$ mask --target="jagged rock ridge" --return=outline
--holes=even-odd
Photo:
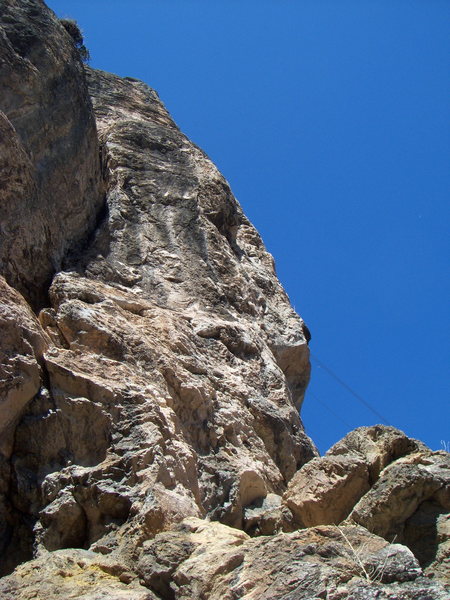
[[[2,574],[34,556],[0,584],[0,597],[58,597],[161,598],[351,598],[389,598],[391,583],[398,598],[445,597],[443,585],[424,580],[422,569],[444,580],[448,571],[448,454],[435,454],[398,432],[385,429],[355,432],[321,460],[303,428],[298,412],[310,373],[304,324],[294,312],[274,273],[273,261],[231,193],[229,186],[208,158],[180,132],[156,94],[142,82],[84,68],[67,32],[40,0],[5,0],[0,4],[2,161],[0,258],[3,276],[0,301],[2,375],[0,409],[0,546]],[[423,547],[414,536],[415,522],[422,522],[430,543]],[[401,491],[419,481],[415,504]],[[395,534],[416,553],[390,541]],[[392,471],[406,484],[388,483]],[[377,572],[379,558],[387,561],[383,573]],[[326,526],[348,519],[341,529]],[[361,547],[359,562],[351,549]]]

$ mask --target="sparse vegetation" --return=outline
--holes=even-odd
[[[336,527],[340,534],[344,539],[350,549],[352,558],[359,575],[367,580],[368,582],[373,583],[381,582],[389,559],[389,553],[387,553],[383,562],[378,565],[365,566],[361,557],[365,553],[367,544],[363,544],[359,549],[355,548],[342,528],[338,524]],[[389,545],[389,547],[395,542],[395,538]]]
[[[82,61],[86,63],[90,61],[90,55],[89,51],[84,44],[84,40],[83,35],[76,21],[72,19],[64,18],[59,20],[63,26],[71,37],[73,41],[74,45],[78,52]]]

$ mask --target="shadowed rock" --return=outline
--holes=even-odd
[[[96,127],[91,104],[87,91],[84,70],[70,37],[54,15],[42,3],[35,0],[2,0],[0,7],[0,216],[2,228],[0,242],[0,270],[10,285],[18,289],[36,308],[48,302],[47,289],[54,273],[59,270],[68,256],[83,244],[94,229],[103,198]]]

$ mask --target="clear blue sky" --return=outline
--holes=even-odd
[[[182,130],[208,153],[229,181],[234,192],[276,260],[278,274],[296,308],[312,330],[311,352],[391,423],[436,449],[450,439],[449,328],[450,66],[450,2],[444,0],[98,0],[52,0],[48,3],[58,15],[75,18],[83,29],[94,67],[144,80],[157,91]],[[306,428],[322,452],[356,426],[375,424],[380,420],[313,360],[312,379],[302,413]]]

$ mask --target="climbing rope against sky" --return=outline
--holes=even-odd
[[[308,396],[313,398],[315,401],[321,405],[337,419],[346,426],[349,430],[353,429],[353,426],[348,423],[344,420],[342,418],[338,413],[334,411],[325,403],[318,398],[316,394],[308,389]]]
[[[359,394],[355,391],[344,381],[337,375],[328,367],[317,357],[310,351],[310,354],[314,361],[332,377],[345,389],[351,394],[363,405],[380,419],[385,425],[390,425],[387,419],[382,415],[368,402]]]

